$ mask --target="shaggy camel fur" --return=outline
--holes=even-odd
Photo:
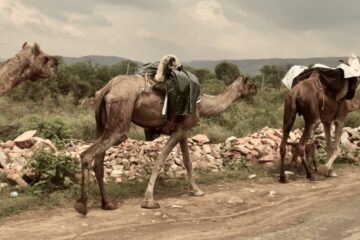
[[[87,204],[88,192],[89,172],[94,159],[94,169],[102,197],[102,208],[108,210],[116,209],[116,205],[110,202],[105,192],[103,179],[104,175],[104,170],[103,163],[105,151],[112,146],[117,145],[127,139],[131,121],[142,127],[150,129],[155,129],[161,133],[170,135],[170,138],[156,160],[154,166],[147,188],[144,199],[141,206],[144,208],[158,208],[159,204],[153,199],[153,191],[156,179],[166,158],[174,147],[180,142],[180,145],[183,158],[183,162],[187,172],[190,194],[194,196],[201,196],[204,194],[195,183],[192,172],[192,165],[190,159],[187,140],[189,131],[198,122],[199,118],[217,114],[225,110],[234,102],[239,99],[256,94],[256,86],[249,80],[245,77],[239,76],[225,92],[216,96],[211,96],[204,94],[201,95],[201,102],[198,104],[196,112],[191,115],[179,116],[171,121],[167,121],[161,114],[163,98],[159,96],[152,91],[144,92],[145,84],[144,78],[139,76],[118,76],[113,79],[96,94],[96,102],[95,107],[98,138],[92,145],[81,154],[82,170],[82,174],[81,197],[75,205],[75,209],[83,215],[87,215]]]
[[[58,62],[56,58],[52,57],[41,51],[39,45],[35,43],[33,46],[30,46],[25,42],[22,47],[21,51],[16,54],[15,56],[0,64],[0,96],[4,95],[8,91],[22,82],[28,80],[35,81],[40,78],[50,78],[54,76],[57,70]]]
[[[293,87],[289,92],[285,98],[283,122],[283,134],[280,149],[281,160],[280,175],[280,183],[286,183],[285,168],[284,162],[285,158],[287,140],[297,114],[302,115],[305,122],[305,128],[298,145],[298,151],[306,171],[308,180],[315,180],[311,173],[307,167],[304,157],[304,152],[305,146],[310,136],[312,127],[320,121],[323,123],[326,141],[327,163],[319,167],[319,172],[328,176],[337,176],[331,169],[334,161],[340,153],[340,139],[345,119],[348,113],[359,108],[360,104],[360,97],[359,86],[357,89],[354,98],[350,100],[345,100],[346,91],[341,91],[343,96],[335,95],[321,83],[318,72],[315,71],[308,79],[304,80]],[[334,152],[331,143],[331,133],[330,131],[333,121],[336,127],[335,130],[335,150]],[[347,88],[346,80],[343,85],[343,88]],[[336,98],[340,99],[337,102]]]

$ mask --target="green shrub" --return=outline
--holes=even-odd
[[[62,145],[64,140],[68,139],[72,137],[73,130],[72,126],[66,124],[62,118],[58,116],[52,117],[48,116],[44,117],[34,114],[25,117],[22,121],[21,126],[18,130],[19,133],[29,130],[37,130],[37,135],[43,138],[49,139],[57,145]]]
[[[33,182],[31,184],[35,193],[51,193],[58,190],[62,190],[70,188],[74,184],[76,180],[75,175],[79,170],[79,165],[75,159],[69,156],[62,154],[55,155],[52,153],[43,149],[38,149],[34,154],[27,163],[27,167],[33,170],[34,174]]]

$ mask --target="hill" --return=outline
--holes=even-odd
[[[119,63],[123,61],[126,61],[127,59],[120,57],[114,56],[110,56],[92,55],[87,55],[89,56],[75,57],[68,57],[64,56],[62,57],[64,62],[67,64],[73,64],[79,62],[90,61],[103,65],[111,65]]]
[[[259,74],[259,70],[265,65],[278,65],[285,66],[289,64],[292,65],[303,65],[307,66],[316,63],[321,63],[332,67],[336,67],[339,63],[340,59],[346,60],[348,58],[344,57],[323,57],[321,58],[275,58],[261,59],[221,60],[195,60],[188,62],[184,62],[184,66],[185,65],[195,68],[206,68],[214,72],[215,66],[223,61],[226,61],[234,64],[238,66],[239,70],[243,73],[248,74],[252,76]],[[67,64],[73,64],[78,62],[89,61],[103,65],[112,65],[118,63],[129,60],[122,57],[113,56],[87,55],[89,56],[75,57],[69,57],[63,56],[63,61]],[[0,62],[4,61],[7,59],[0,58]]]
[[[279,65],[286,66],[287,64],[294,65],[302,65],[306,66],[317,63],[321,63],[332,67],[336,67],[339,63],[339,59],[347,59],[343,57],[326,57],[322,58],[280,58],[258,59],[254,59],[232,60],[194,60],[185,64],[195,68],[207,68],[212,71],[214,71],[216,65],[222,62],[222,61],[226,61],[234,64],[238,66],[239,70],[244,73],[251,75],[256,75],[260,73],[259,70],[265,65]]]

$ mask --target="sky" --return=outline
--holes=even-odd
[[[341,56],[348,56],[350,52],[360,55],[360,1],[355,0],[211,0],[15,0],[0,0],[0,58],[9,58],[18,52],[25,41],[29,43],[37,42],[47,54],[75,57],[90,55],[98,55],[117,56],[144,62],[156,60],[166,54],[176,54],[182,61],[201,60],[241,59],[274,58],[295,58]]]

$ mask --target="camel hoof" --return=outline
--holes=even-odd
[[[118,207],[116,203],[108,202],[109,203],[102,204],[102,209],[105,210],[114,210],[118,208]]]
[[[310,175],[306,177],[308,178],[307,179],[310,181],[316,181],[316,178],[314,176]]]
[[[153,209],[160,208],[160,204],[152,199],[144,199],[141,206],[143,208],[149,209]]]
[[[322,165],[318,167],[318,170],[319,174],[323,175],[324,176],[330,177],[334,176],[338,176],[333,172],[333,170],[329,168],[325,165]]]
[[[78,202],[74,204],[76,205],[74,206],[75,210],[84,216],[88,215],[87,214],[87,207],[84,203]]]
[[[191,196],[195,196],[199,197],[204,195],[205,193],[204,192],[200,190],[195,190],[197,191],[190,191],[189,194]]]
[[[284,184],[288,183],[288,179],[287,181],[286,177],[280,177],[279,182]]]

